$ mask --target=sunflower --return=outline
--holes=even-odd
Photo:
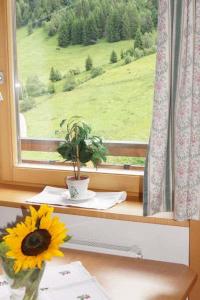
[[[5,229],[9,233],[3,238],[9,250],[6,254],[7,257],[14,260],[14,270],[16,274],[21,270],[32,269],[37,267],[41,269],[42,263],[46,260],[50,260],[54,256],[63,256],[63,253],[59,249],[60,245],[63,243],[67,236],[67,230],[64,223],[60,222],[58,217],[52,217],[53,208],[46,205],[42,205],[37,212],[32,206],[30,209],[30,216],[25,217],[25,221],[17,224],[16,227]]]

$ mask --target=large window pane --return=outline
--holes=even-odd
[[[62,119],[77,115],[82,116],[86,122],[90,124],[95,134],[102,136],[104,140],[131,141],[148,142],[151,118],[154,81],[156,49],[157,0],[56,0],[16,0],[16,24],[17,62],[19,105],[20,134],[22,138],[42,139],[57,138],[56,132]],[[40,151],[31,151],[26,147],[21,153],[22,160],[59,160],[58,154],[43,152],[40,142]],[[109,157],[109,162],[129,164],[134,163],[143,163],[143,159],[131,158]]]

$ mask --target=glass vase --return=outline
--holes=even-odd
[[[10,300],[37,300],[38,296],[40,282],[44,273],[45,265],[44,263],[41,269],[37,268],[27,270],[18,272],[19,273],[15,273],[13,269],[13,262],[12,260],[7,258],[3,258],[2,261],[3,270],[10,287]]]

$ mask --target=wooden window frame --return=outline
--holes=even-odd
[[[14,76],[15,72],[14,59],[15,55],[14,51],[13,28],[13,11],[12,7],[15,0],[0,0],[0,71],[3,72],[5,79],[4,85],[0,85],[0,90],[4,99],[0,104],[0,181],[3,183],[14,183],[26,185],[39,186],[49,185],[64,186],[65,184],[65,177],[72,174],[72,169],[69,167],[40,164],[32,164],[28,163],[22,164],[18,163],[18,146],[20,142],[17,132],[17,128],[15,97],[15,78]],[[138,197],[142,191],[143,169],[127,170],[114,170],[110,168],[100,168],[97,170],[92,169],[90,170],[83,169],[84,174],[89,174],[91,181],[90,188],[97,190],[112,190],[116,191],[121,190],[126,190],[130,196],[134,196]],[[141,153],[146,153],[147,145],[141,144],[143,148],[138,156],[142,156]],[[141,148],[140,145],[136,145],[135,153],[137,153],[137,147]]]

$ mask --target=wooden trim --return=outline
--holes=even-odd
[[[30,166],[22,167],[18,165],[17,158],[18,154],[17,149],[16,118],[15,110],[14,83],[13,43],[12,16],[12,0],[0,0],[0,7],[0,70],[4,72],[5,78],[5,84],[0,86],[3,95],[5,100],[0,105],[0,182],[20,182],[21,184],[40,185],[53,185],[64,186],[66,176],[72,173],[64,167],[61,168],[49,166]],[[138,196],[140,191],[139,175],[136,176],[130,173],[118,174],[110,173],[100,170],[97,172],[89,172],[91,179],[91,187],[95,189],[110,190],[126,190],[130,196]],[[119,153],[120,149],[112,150],[115,154]],[[128,155],[132,150],[130,148],[126,150]],[[140,151],[141,145],[138,145],[137,151]],[[143,145],[141,151],[145,151],[145,145]],[[49,147],[50,146],[46,146],[48,151]],[[118,147],[116,143],[114,147]],[[135,154],[139,155],[136,151]]]
[[[0,149],[1,179],[7,179],[12,180],[12,167],[14,163],[14,159],[16,156],[16,144],[13,138],[13,132],[15,132],[15,119],[13,95],[13,57],[12,40],[11,3],[13,1],[7,0],[2,0],[0,3],[0,46],[0,69],[4,74],[5,79],[5,83],[0,86],[4,100],[0,104]]]
[[[118,174],[110,172],[106,173],[104,170],[94,171],[87,170],[89,171],[83,171],[82,174],[90,177],[90,189],[106,190],[111,191],[118,191],[125,190],[129,196],[135,196],[139,197],[140,176],[132,174],[133,175],[123,174]],[[48,185],[65,186],[66,176],[72,176],[72,170],[67,169],[63,169],[63,167],[59,169],[51,168],[46,166],[43,168],[40,166],[34,168],[30,166],[26,168],[22,166],[14,168],[13,177],[14,181],[19,181],[25,183],[31,182],[37,184],[44,185]],[[41,173],[43,175],[37,175]]]
[[[189,300],[199,300],[200,298],[200,221],[190,221],[190,250],[189,248],[190,256],[190,268],[197,273],[198,276],[197,281],[195,285],[190,294]]]
[[[141,171],[141,175],[143,175],[144,170],[144,166],[136,165],[127,165],[109,164],[103,164],[103,163],[98,166],[103,169],[119,170],[136,171]],[[69,162],[60,162],[52,160],[32,160],[24,159],[23,158],[22,163],[27,164],[38,164],[45,165],[62,166],[71,167],[73,163]]]
[[[108,219],[128,221],[135,222],[155,224],[174,226],[185,227],[189,227],[189,222],[185,221],[181,222],[168,218],[161,214],[157,217],[154,216],[150,217],[143,217],[143,205],[138,198],[128,198],[128,200],[111,208],[107,210],[100,210],[86,209],[70,207],[55,207],[55,212],[74,215],[83,216],[94,217]],[[42,190],[42,188],[34,187],[29,187],[13,185],[5,185],[0,184],[0,206],[16,208],[26,208],[30,205],[25,201],[38,193]]]
[[[104,144],[107,148],[110,156],[119,156],[138,157],[146,157],[146,155],[148,144],[144,143],[127,141],[104,141]],[[21,141],[21,147],[22,151],[34,151],[51,152],[55,152],[59,145],[59,143],[63,142],[65,140],[59,139],[44,139],[22,138]]]

